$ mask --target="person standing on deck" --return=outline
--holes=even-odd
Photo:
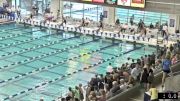
[[[130,19],[130,21],[131,27],[134,23],[134,14],[133,14]]]
[[[112,73],[113,72],[113,68],[110,62],[109,65],[108,65],[106,70],[108,73]]]
[[[104,17],[104,16],[101,12],[100,17],[100,21],[103,21]]]
[[[170,66],[171,68],[171,63],[170,56],[168,54],[163,61],[162,63],[163,71],[162,84],[162,89],[164,86],[165,80],[167,76],[171,71]]]
[[[16,9],[17,17],[20,18],[21,14],[21,9],[19,5]]]

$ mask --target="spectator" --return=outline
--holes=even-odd
[[[110,90],[110,96],[114,96],[115,93],[116,95],[116,91],[117,93],[120,89],[120,87],[117,82],[118,81],[114,81],[112,82],[113,86]]]
[[[15,13],[16,11],[16,9],[14,5],[11,7],[11,13]]]
[[[100,15],[100,21],[102,22],[104,18],[104,16],[102,12]]]
[[[124,79],[120,79],[120,88],[123,92],[124,91],[128,88],[128,86]]]
[[[97,101],[97,97],[95,92],[93,91],[92,91],[89,96],[88,99],[89,97],[89,101]]]
[[[149,70],[148,82],[148,86],[147,90],[151,89],[150,88],[154,83],[154,74],[152,69]]]
[[[62,23],[58,26],[60,27],[61,26],[65,26],[67,22],[65,17],[62,15]]]
[[[166,56],[166,57],[163,61],[162,63],[163,71],[162,83],[162,87],[164,87],[164,83],[167,76],[167,74],[168,74],[171,72],[170,65],[171,67],[171,63],[170,56]]]
[[[145,89],[146,90],[147,90],[148,76],[149,76],[147,68],[144,68],[142,74],[141,72],[140,83],[142,83]]]
[[[153,30],[154,26],[151,22],[150,27],[151,30],[152,28]]]
[[[151,100],[152,101],[159,101],[158,98],[158,92],[157,88],[153,85],[152,85],[149,91],[150,92]]]
[[[92,87],[90,83],[88,81],[88,84],[86,88],[85,87],[86,91],[86,100],[88,100],[88,96],[89,96],[91,91],[95,91],[91,89]]]
[[[79,89],[76,85],[75,87],[74,96],[75,101],[80,101],[80,97],[79,99],[80,96]]]
[[[126,65],[124,64],[122,64],[121,69],[124,70],[126,69]]]
[[[128,84],[134,84],[137,79],[138,81],[138,76],[139,76],[141,71],[140,70],[139,66],[137,66],[131,70],[131,73]]]
[[[179,55],[177,54],[175,54],[172,59],[172,64],[176,64],[179,60]]]
[[[69,92],[67,94],[66,100],[68,100],[69,101],[69,100],[73,99],[74,96],[74,92],[73,92],[71,87],[69,87]]]
[[[46,9],[45,8],[45,13],[50,13],[50,10],[49,3]]]
[[[141,66],[142,68],[145,64],[144,59],[141,55]]]
[[[100,76],[98,88],[98,89],[102,90],[100,89],[104,89],[104,78],[102,73]]]
[[[112,75],[110,73],[106,73],[108,74],[105,76],[105,81],[106,85],[104,86],[106,86],[106,90],[110,90],[111,89],[113,85],[112,84]]]
[[[144,65],[148,65],[149,64],[149,60],[147,55],[145,55],[144,61]]]
[[[60,10],[57,11],[57,15],[56,19],[58,20],[60,16]]]
[[[171,53],[173,52],[174,48],[172,44],[171,43],[169,48]]]
[[[85,20],[85,26],[88,26],[90,23],[90,21],[87,17]]]
[[[93,85],[94,89],[98,89],[98,85],[99,81],[98,75],[95,75],[95,78],[93,80]]]
[[[44,101],[44,99],[45,98],[41,97],[40,101]]]
[[[113,71],[113,68],[110,62],[109,65],[107,67],[106,71],[110,73],[114,72]]]
[[[134,18],[134,15],[132,15],[130,19],[130,21],[131,27],[134,23],[134,20],[133,22]]]
[[[163,37],[167,34],[168,26],[165,24],[161,25],[163,26],[162,31],[162,37]]]
[[[61,98],[61,101],[71,101],[64,98]],[[59,101],[59,100],[58,99],[58,101]]]
[[[97,32],[99,32],[102,28],[102,31],[104,27],[103,20],[102,22],[100,19],[98,28]]]
[[[106,94],[105,90],[101,89],[100,92],[100,96],[97,96],[97,100],[100,101],[106,101],[107,99],[106,98]]]
[[[80,98],[79,96],[80,100],[81,101],[83,101],[84,97],[83,93],[84,94],[83,92],[82,85],[83,84],[79,84],[79,92]]]
[[[115,25],[120,25],[120,22],[118,18],[115,23]]]
[[[21,15],[21,9],[19,5],[16,9],[18,19]]]

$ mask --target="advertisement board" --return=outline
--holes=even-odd
[[[107,4],[112,5],[127,6],[131,7],[144,8],[145,6],[145,4],[146,0],[80,0],[80,1],[84,2],[82,1],[87,2],[97,3],[104,4],[104,3]]]
[[[118,0],[117,5],[127,6],[131,6],[131,0]]]
[[[145,0],[131,0],[131,7],[133,7],[144,8],[145,6]]]
[[[92,2],[92,0],[81,0],[83,1]]]
[[[93,3],[104,3],[104,0],[92,0]]]
[[[116,5],[117,4],[117,0],[106,0],[105,3],[107,4]]]

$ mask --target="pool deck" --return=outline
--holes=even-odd
[[[135,35],[124,33],[126,34],[120,34],[121,37],[117,37],[115,38],[115,39],[127,41],[131,42],[136,41],[138,43],[144,44],[146,45],[150,45],[157,46],[157,38],[150,38],[149,42],[148,39],[148,37],[142,37],[141,38],[140,34],[135,34]],[[100,32],[95,36],[99,36],[105,38],[103,37],[109,38],[113,38],[113,35],[116,34],[116,36],[119,36],[116,33],[118,32],[118,30],[114,30],[113,32],[106,29],[102,30],[104,31],[100,30]],[[98,27],[88,28],[90,27],[83,27],[83,28],[81,27],[82,30],[85,30],[85,33],[80,31],[76,31],[81,33],[84,34],[91,34],[92,36],[92,32],[98,29]],[[69,29],[74,29],[72,30],[68,30],[71,31],[75,31],[75,28],[80,25],[76,24],[72,24],[68,22],[68,24],[64,26],[65,28],[63,30],[67,31],[67,27],[69,27]],[[166,41],[158,44],[158,45],[163,47],[164,45],[169,46],[171,45],[169,44],[173,44],[177,41],[175,40],[169,40],[168,43]],[[55,22],[48,22],[48,24],[45,24],[45,27],[47,27],[49,26],[47,25],[52,25],[50,26],[49,27],[50,28],[58,29],[56,28],[55,27],[56,24],[57,26],[61,23]],[[31,24],[30,21],[29,21],[25,22],[34,26],[35,25],[39,25],[40,21],[41,20],[33,19],[31,21],[32,23],[34,20],[35,24]],[[106,32],[107,33],[112,34],[112,36],[108,35],[105,35]],[[159,40],[163,40],[163,38],[161,37],[159,37]],[[156,36],[157,34],[155,33],[150,34]],[[140,37],[140,40],[138,40],[135,38]],[[157,31],[151,30],[152,32],[156,32]],[[87,31],[90,31],[90,33],[87,33]],[[98,34],[100,33],[104,33],[104,34],[100,35],[102,34]],[[134,35],[135,39],[134,41],[133,37]],[[124,37],[121,36],[125,35],[124,36]],[[144,40],[142,39],[144,38]]]
[[[3,24],[14,22],[15,21],[10,21],[6,19],[0,19],[0,25]]]
[[[157,41],[157,37],[155,38],[151,38],[150,37],[150,35],[148,36],[147,34],[147,37],[142,36],[141,37],[139,33],[137,33],[134,35],[131,34],[127,32],[128,33],[120,34],[121,37],[117,37],[118,36],[117,33],[120,32],[116,29],[111,28],[110,27],[111,31],[106,29],[100,30],[99,33],[103,33],[105,34],[94,34],[97,36],[109,38],[113,38],[113,35],[116,34],[116,37],[115,39],[123,40],[125,41],[129,41],[131,42],[136,41],[137,43],[141,43],[141,44],[157,46]],[[92,27],[81,27],[82,30],[86,30],[85,31],[85,33],[80,31],[76,31],[81,33],[84,34],[91,34],[92,36],[92,31],[95,31],[99,28],[96,26]],[[75,28],[79,26],[80,24],[78,20],[78,22],[74,24],[73,22],[67,22],[67,25],[63,26],[65,27],[63,30],[67,31],[67,27],[74,30],[69,30],[71,31],[75,31]],[[58,22],[49,22],[44,25],[44,27],[47,27],[57,29],[55,26],[56,25],[58,26],[61,22],[62,19],[59,19]],[[40,25],[40,22],[43,21],[38,19],[40,18],[36,18],[32,19],[28,21],[25,22],[32,25],[32,26],[36,25]],[[170,40],[167,42],[166,41],[161,43],[158,43],[159,46],[165,46],[163,45],[170,46],[170,44],[174,44],[176,42],[177,38],[176,39]],[[151,35],[157,36],[157,30],[158,29],[154,29],[152,30],[148,30],[152,32]],[[5,21],[5,24],[7,19],[6,18],[4,19],[5,18],[1,19],[0,18],[0,22],[2,20],[2,22]],[[23,22],[23,21],[19,19],[15,21],[18,23],[21,22]],[[104,35],[106,34],[104,33],[112,34],[112,36],[108,35]],[[161,41],[164,39],[161,37],[158,38]],[[140,37],[139,41],[138,39],[137,41],[137,37]],[[30,22],[35,22],[35,24],[33,24]],[[133,35],[136,38],[134,39],[133,40]],[[129,26],[130,29],[133,26]],[[86,31],[90,31],[90,33],[86,32]],[[151,39],[148,41],[148,38],[149,38]],[[121,36],[125,35],[124,36],[124,37]],[[52,25],[50,26],[47,25]],[[137,27],[136,25],[135,27]],[[97,22],[96,23],[97,25]]]

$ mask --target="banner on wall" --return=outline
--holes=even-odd
[[[144,8],[145,6],[145,0],[131,0],[131,7],[135,7]]]
[[[131,4],[131,0],[118,0],[117,5],[128,6],[132,5]]]
[[[104,0],[92,0],[92,2],[97,3],[104,3]]]
[[[116,5],[117,4],[117,0],[106,0],[105,3],[107,4]]]
[[[169,26],[171,27],[175,27],[175,19],[170,19]]]

